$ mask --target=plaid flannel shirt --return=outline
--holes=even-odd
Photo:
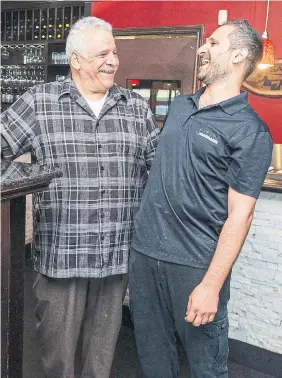
[[[110,89],[98,119],[72,81],[68,79],[63,82],[54,82],[36,86],[30,89],[2,114],[2,154],[7,158],[14,158],[28,151],[33,154],[40,165],[60,169],[64,176],[53,180],[48,190],[39,195],[34,195],[34,229],[33,256],[35,270],[50,277],[64,278],[75,277],[91,277],[98,278],[110,275],[127,273],[128,256],[133,227],[133,218],[138,208],[147,179],[147,170],[154,156],[158,139],[158,131],[149,106],[138,94],[115,85]]]

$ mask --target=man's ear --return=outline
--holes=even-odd
[[[246,48],[240,48],[242,49],[237,49],[233,51],[233,54],[232,61],[234,64],[243,62],[247,57],[248,55],[248,49]]]
[[[81,69],[80,68],[81,61],[80,63],[81,58],[79,54],[77,52],[73,52],[71,56],[70,65],[73,68],[77,70]]]

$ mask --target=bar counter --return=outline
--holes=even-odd
[[[276,171],[274,170],[268,173],[264,182],[264,184],[262,190],[265,191],[271,191],[275,192],[282,193],[282,171],[281,169],[281,173],[273,173]]]
[[[48,168],[37,165],[25,164],[17,162],[13,162],[1,161],[1,214],[2,218],[1,227],[1,326],[2,330],[1,337],[1,377],[18,378],[22,377],[23,335],[24,293],[24,269],[25,247],[25,225],[26,203],[26,195],[29,194],[46,190],[53,179],[62,175],[60,171],[54,171]]]

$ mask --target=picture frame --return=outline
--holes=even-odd
[[[203,25],[190,26],[164,27],[142,28],[113,29],[120,62],[120,66],[115,77],[115,82],[119,85],[139,93],[149,104],[159,127],[162,128],[170,103],[176,95],[194,93],[200,88],[201,84],[197,77],[199,58],[197,51],[203,42],[204,29]]]
[[[195,93],[200,87],[200,83],[197,77],[199,58],[197,54],[197,50],[203,43],[204,25],[196,25],[194,26],[157,27],[141,28],[113,29],[119,54],[121,64],[116,76],[117,83],[122,86],[126,86],[126,79],[140,79],[144,80],[148,79],[153,80],[182,80],[182,85],[181,89],[182,93]],[[184,82],[189,80],[189,84]]]
[[[261,69],[257,68],[243,83],[243,87],[252,93],[262,96],[274,98],[282,97],[282,58],[280,58],[275,60],[275,65],[265,69]]]

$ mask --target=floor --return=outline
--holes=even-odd
[[[44,378],[39,360],[38,351],[35,340],[35,324],[34,313],[35,299],[33,298],[32,291],[33,273],[30,267],[26,266],[25,285],[25,308],[24,331],[24,355],[23,378]],[[112,369],[111,378],[143,378],[138,358],[136,349],[133,328],[126,326],[122,326],[117,346],[116,353]],[[229,378],[273,378],[273,376],[266,375],[247,367],[236,364],[230,361],[229,364]],[[187,363],[182,347],[179,345],[179,351],[180,371],[179,378],[189,378]]]

